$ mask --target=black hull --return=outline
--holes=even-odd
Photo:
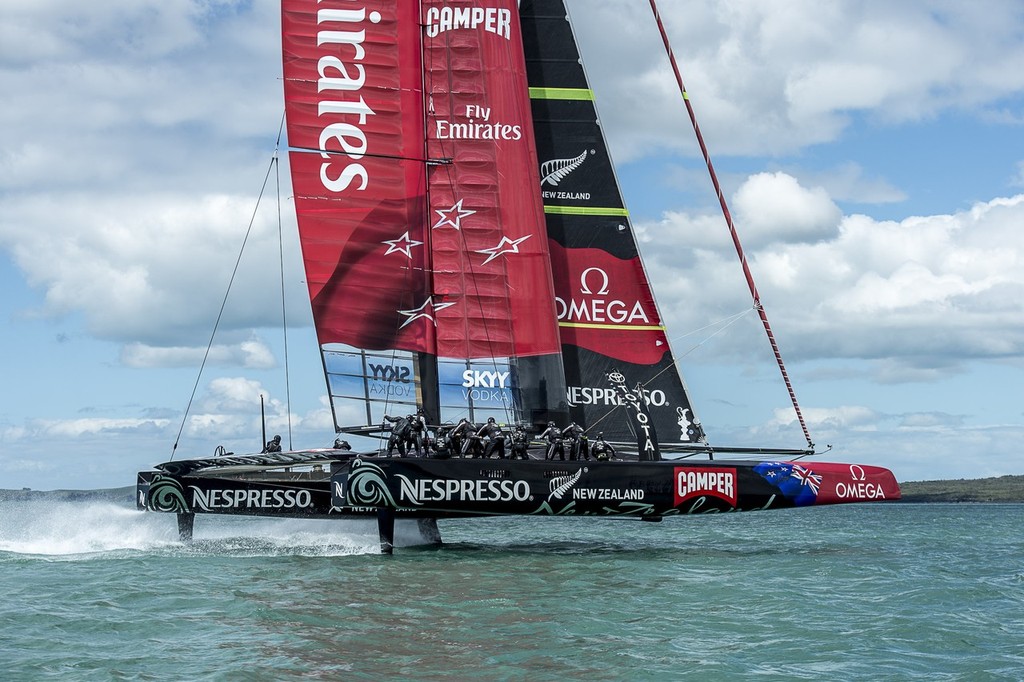
[[[496,515],[583,516],[629,517],[653,520],[674,515],[775,509],[826,504],[899,499],[899,489],[891,472],[883,468],[845,464],[708,460],[624,461],[391,458],[351,456],[288,467],[259,464],[256,456],[229,461],[209,460],[161,465],[162,471],[139,473],[137,502],[140,509],[177,513],[250,515],[301,518],[364,518],[376,516],[380,509],[391,510],[397,518],[453,518]]]

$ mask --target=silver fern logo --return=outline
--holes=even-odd
[[[581,154],[574,158],[570,159],[554,159],[544,162],[541,166],[540,170],[542,178],[541,185],[557,186],[566,177],[582,165],[588,156],[588,151],[584,150]]]
[[[585,469],[581,468],[575,474],[563,476],[553,477],[549,483],[549,495],[547,499],[549,502],[553,499],[561,500],[563,495],[567,492],[577,483]]]

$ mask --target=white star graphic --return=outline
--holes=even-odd
[[[390,246],[384,255],[387,255],[396,252],[402,253],[411,259],[411,248],[423,244],[422,242],[411,239],[408,231],[399,238],[394,240],[387,240],[381,243]]]
[[[483,260],[483,264],[487,264],[494,259],[503,254],[510,253],[519,253],[518,245],[533,235],[529,234],[518,239],[512,240],[503,235],[501,240],[497,246],[486,249],[475,251],[476,253],[489,254],[487,259]]]
[[[440,220],[436,224],[432,226],[432,229],[436,229],[447,224],[457,230],[461,230],[461,219],[475,213],[476,211],[461,208],[464,200],[460,199],[448,210],[435,209],[435,212],[440,216]],[[452,213],[456,214],[454,218],[450,217]]]
[[[425,318],[431,320],[436,325],[435,312],[454,305],[455,302],[433,304],[432,296],[428,296],[425,302],[417,308],[409,310],[398,310],[397,312],[409,318],[398,328],[403,328],[415,320],[421,318]]]

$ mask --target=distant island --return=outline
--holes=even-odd
[[[900,482],[902,497],[901,502],[908,503],[1024,503],[1024,475],[1006,475],[1006,476],[977,479],[940,480]],[[27,489],[17,490],[0,490],[0,502],[21,501],[44,499],[52,501],[81,502],[103,500],[134,506],[135,486],[101,490],[71,490],[39,491]]]
[[[1024,475],[1006,475],[1006,476],[977,479],[967,479],[900,482],[902,501],[909,503],[923,503],[942,502],[971,503],[975,502],[990,503],[1024,503]]]

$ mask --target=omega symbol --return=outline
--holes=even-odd
[[[590,294],[604,295],[608,293],[609,276],[603,269],[596,267],[590,267],[582,272],[580,279],[581,287],[581,293]],[[588,284],[588,273],[595,272],[599,273],[601,285],[597,292],[592,292]]]

